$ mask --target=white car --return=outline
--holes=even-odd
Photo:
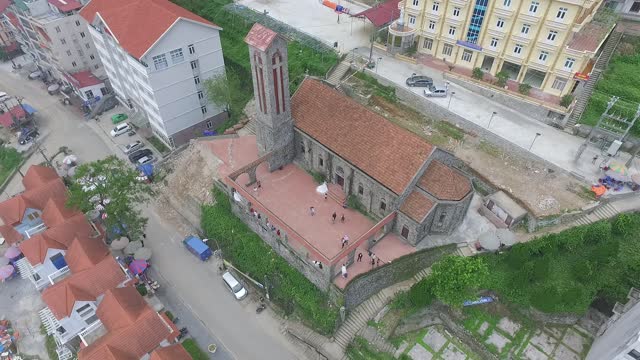
[[[424,90],[424,96],[427,97],[446,97],[448,92],[447,89],[440,88],[434,87],[436,86],[432,86]]]
[[[123,147],[123,150],[125,154],[129,154],[135,151],[144,147],[144,144],[139,140],[136,141],[131,143]]]
[[[131,130],[132,129],[130,125],[127,123],[122,123],[113,128],[110,133],[112,137],[116,137],[125,133]]]
[[[234,295],[237,300],[241,300],[247,296],[248,292],[242,285],[234,276],[234,275],[227,271],[222,276],[224,283],[227,287]]]
[[[147,156],[145,156],[139,159],[137,162],[138,165],[142,165],[153,162],[154,161],[154,157],[151,155]]]
[[[9,95],[5,92],[0,91],[0,101],[3,101],[8,99],[9,97]]]

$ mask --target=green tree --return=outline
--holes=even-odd
[[[457,307],[462,305],[463,302],[474,296],[474,292],[480,285],[488,274],[488,267],[484,259],[479,257],[471,257],[447,256],[432,266],[432,273],[429,279],[433,294],[444,303]]]
[[[114,156],[110,156],[106,158],[79,166],[69,188],[70,192],[68,204],[77,207],[86,212],[95,209],[100,210],[109,234],[112,235],[119,230],[133,240],[141,238],[148,219],[142,216],[138,206],[148,201],[154,193],[149,185],[137,179],[138,172],[123,161]]]
[[[618,250],[618,258],[623,267],[630,271],[638,273],[640,272],[640,238],[637,236],[630,235],[623,238],[620,242]]]
[[[220,74],[204,81],[204,86],[208,99],[214,104],[219,107],[225,107],[230,114],[238,115],[242,114],[244,104],[246,103],[244,93],[247,90],[243,88],[241,80],[236,71],[230,68],[227,68],[225,74]]]

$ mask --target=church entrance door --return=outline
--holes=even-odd
[[[339,186],[344,187],[344,178],[341,176],[340,175],[336,175],[336,182]]]

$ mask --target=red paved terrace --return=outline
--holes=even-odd
[[[290,246],[300,249],[304,248],[310,253],[310,261],[317,260],[324,264],[335,263],[338,274],[340,265],[344,262],[351,247],[342,248],[341,239],[345,234],[350,238],[349,245],[354,246],[356,241],[376,224],[368,218],[356,211],[342,208],[342,204],[335,200],[344,198],[344,194],[330,185],[332,194],[327,200],[315,190],[318,185],[306,171],[293,164],[286,165],[283,169],[269,173],[267,164],[263,163],[257,168],[256,175],[261,184],[261,189],[257,192],[243,185],[249,182],[248,174],[244,174],[236,179],[236,188],[257,207],[262,207],[273,214],[268,220],[277,227],[288,227],[300,237],[288,236]],[[259,158],[255,135],[236,138],[219,139],[205,143],[222,162],[218,169],[219,178],[224,178],[232,172]],[[408,244],[393,233],[389,233],[371,249],[382,262],[389,262],[401,256],[414,252],[415,248]],[[366,241],[355,254],[363,252],[363,261],[354,263],[348,267],[349,278],[345,279],[339,276],[333,282],[342,289],[355,275],[369,271],[372,267],[365,249]],[[311,217],[309,209],[312,205],[317,213]],[[334,224],[331,218],[334,211],[338,216]],[[346,221],[341,223],[340,218],[343,213]]]

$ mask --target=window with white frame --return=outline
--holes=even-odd
[[[496,27],[499,28],[503,28],[505,23],[505,20],[502,18],[498,18],[497,20]]]
[[[84,37],[86,36],[84,32],[80,32],[81,39],[82,38],[86,38]]]
[[[473,56],[473,52],[470,50],[464,49],[463,52],[461,59],[466,62],[471,62],[472,56]]]
[[[61,44],[65,45],[66,44],[66,40],[63,38],[60,39]]]
[[[71,56],[72,54],[73,53],[69,50],[66,51],[67,56]]]
[[[556,77],[553,82],[551,88],[557,90],[562,91],[565,87],[567,83],[567,79],[565,78],[560,77]]]
[[[418,6],[419,4],[419,0],[413,0],[412,2],[413,6]]]
[[[423,42],[423,48],[430,50],[432,49],[433,44],[433,40],[429,38],[425,38]]]
[[[449,44],[444,44],[443,47],[442,54],[446,56],[451,56],[453,48],[453,45]]]
[[[196,85],[200,84],[200,80],[199,76],[194,76],[194,82]]]
[[[79,20],[76,20],[75,22],[76,26],[80,26],[81,24]]]
[[[55,29],[56,33],[60,33],[61,32],[61,28],[58,26],[56,26]]]
[[[513,52],[516,54],[521,54],[522,52],[523,46],[520,44],[515,44],[515,46]]]
[[[195,61],[191,61],[190,64],[191,68],[194,70],[198,68],[198,64],[197,60],[193,60]]]
[[[415,25],[416,23],[416,17],[412,15],[409,15],[408,17],[408,21],[410,25]]]
[[[567,69],[572,69],[574,65],[575,61],[575,59],[573,58],[566,58],[564,65],[564,68]]]
[[[193,44],[189,44],[188,47],[189,54],[193,55],[194,53],[195,55],[195,48]]]
[[[208,129],[211,129],[213,126],[213,124],[211,120],[210,120],[206,122],[206,125]]]
[[[529,8],[529,13],[534,14],[537,12],[540,4],[538,1],[532,1]]]
[[[178,49],[171,50],[170,53],[172,64],[176,64],[182,62],[184,59],[182,48],[178,48]]]
[[[452,12],[454,17],[459,17],[461,9],[458,7],[454,7]]]
[[[167,68],[168,67],[168,63],[165,54],[163,54],[152,57],[153,63],[156,70],[162,70]]]
[[[549,53],[550,52],[544,51],[540,51],[539,58],[538,58],[540,62],[544,63],[548,59]]]
[[[495,49],[496,48],[497,48],[499,40],[498,38],[491,38],[490,43],[490,47]]]
[[[547,37],[547,40],[552,42],[555,41],[556,38],[558,34],[558,32],[554,30],[550,30]]]
[[[564,19],[568,11],[568,9],[563,7],[560,7],[556,15],[556,19]]]
[[[200,100],[204,99],[204,95],[203,91],[198,91],[197,93],[199,101]]]
[[[90,56],[91,61],[92,60],[96,59],[95,58],[95,57],[92,53]]]
[[[205,106],[201,106],[201,111],[203,115],[207,113],[207,109],[206,104]]]
[[[86,43],[85,46],[86,49],[90,49],[90,44],[88,43]]]
[[[435,30],[436,25],[436,21],[430,20],[428,25],[428,29],[431,30]]]
[[[503,5],[505,8],[509,8],[511,5],[512,1],[510,0],[504,0]]]
[[[77,66],[76,62],[72,62],[72,66],[75,67]]]
[[[448,32],[449,35],[451,36],[455,36],[456,31],[456,27],[452,26],[450,26]]]
[[[434,12],[438,12],[439,8],[439,4],[441,3],[438,2],[434,2],[432,6],[433,13]]]
[[[521,29],[521,33],[522,35],[526,35],[529,34],[531,26],[528,24],[523,24]]]

